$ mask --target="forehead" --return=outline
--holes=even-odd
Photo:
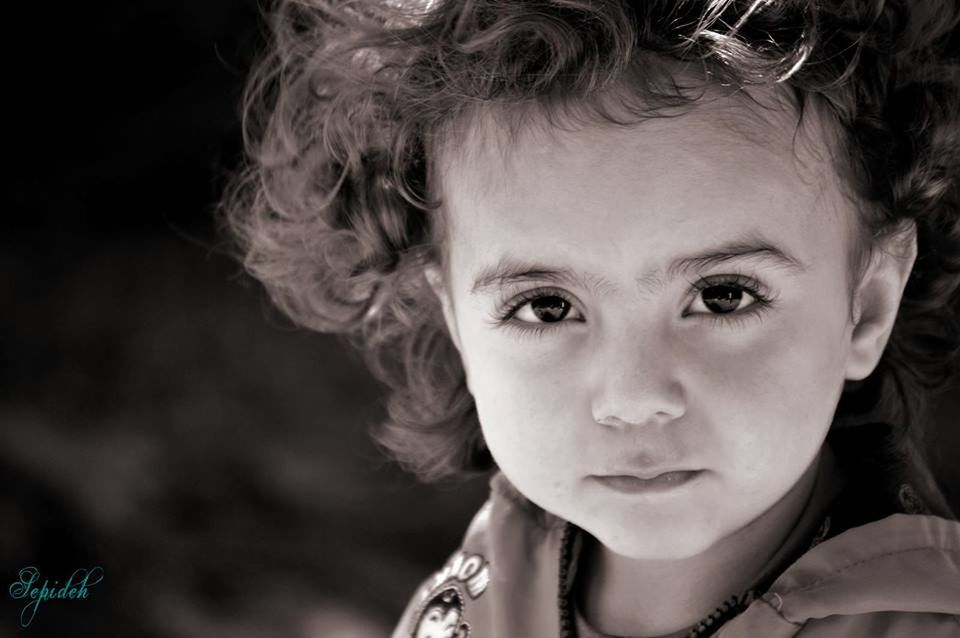
[[[449,135],[440,156],[440,183],[448,224],[453,228],[467,220],[504,224],[520,234],[541,231],[544,217],[535,213],[547,206],[562,214],[564,207],[580,209],[581,217],[591,219],[594,227],[611,211],[628,209],[646,218],[664,212],[715,211],[725,224],[779,223],[784,211],[793,211],[793,222],[803,225],[817,224],[816,212],[850,219],[849,205],[833,166],[828,125],[818,111],[809,108],[802,119],[784,92],[772,90],[752,94],[708,95],[691,108],[650,118],[629,127],[571,121],[562,128],[534,119],[513,138],[506,133],[501,112],[492,109],[472,114],[458,135]]]
[[[800,169],[817,176],[828,163],[833,149],[826,143],[833,133],[816,100],[811,100],[803,118],[799,114],[793,94],[783,87],[766,87],[735,90],[704,86],[699,98],[686,106],[660,107],[643,114],[641,122],[624,127],[605,122],[597,113],[598,107],[618,117],[637,118],[620,106],[615,93],[584,103],[569,101],[548,106],[538,103],[527,105],[489,105],[468,110],[444,128],[435,147],[442,187],[465,176],[474,180],[512,174],[527,153],[549,154],[559,150],[575,153],[584,151],[584,143],[609,150],[627,150],[637,137],[624,134],[627,130],[643,126],[645,145],[694,146],[704,157],[737,155],[738,161],[762,165],[770,159],[782,161],[790,155]],[[476,169],[490,165],[502,167],[502,171]],[[589,135],[570,134],[589,131]]]

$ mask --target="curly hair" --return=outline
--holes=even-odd
[[[239,241],[247,268],[263,282],[275,303],[299,325],[345,335],[362,350],[371,369],[389,388],[388,418],[376,438],[401,463],[427,480],[492,468],[461,364],[424,275],[425,265],[444,263],[442,202],[435,195],[438,148],[454,142],[466,119],[485,109],[496,109],[502,123],[511,130],[560,117],[626,125],[674,107],[694,106],[699,96],[670,72],[676,62],[701,70],[705,84],[738,88],[766,86],[789,92],[802,117],[805,104],[822,104],[835,132],[835,166],[857,204],[861,239],[854,270],[862,271],[878,241],[912,219],[917,226],[919,254],[883,359],[868,380],[847,387],[836,414],[898,423],[898,439],[888,444],[912,465],[916,482],[935,484],[914,456],[923,436],[924,398],[950,381],[960,344],[955,308],[960,284],[960,64],[957,54],[960,8],[950,0],[855,0],[829,3],[812,0],[599,0],[378,0],[281,0],[270,14],[272,43],[249,79],[243,106],[247,162],[223,200],[226,221]],[[626,120],[613,113],[612,103],[625,107]]]

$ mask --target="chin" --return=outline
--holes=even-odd
[[[639,525],[634,525],[605,530],[597,530],[601,533],[591,533],[609,550],[624,557],[639,560],[678,560],[693,557],[706,551],[716,540],[702,527],[670,528],[660,527],[652,529]]]

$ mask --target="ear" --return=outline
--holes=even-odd
[[[453,343],[462,357],[462,352],[451,296],[442,272],[439,266],[432,264],[425,267],[425,276],[431,288],[441,304],[445,323]]]
[[[905,287],[917,256],[916,224],[911,220],[903,229],[882,240],[875,250],[871,262],[857,288],[854,299],[854,325],[846,370],[846,379],[854,381],[863,379],[871,374],[878,364],[892,332]]]

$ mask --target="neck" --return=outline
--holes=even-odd
[[[733,595],[741,594],[755,584],[769,561],[781,546],[797,522],[811,495],[820,459],[819,455],[790,492],[758,518],[717,542],[701,554],[678,560],[635,559],[614,553],[585,533],[576,593],[577,604],[588,624],[604,634],[673,638],[684,635],[687,630]]]

